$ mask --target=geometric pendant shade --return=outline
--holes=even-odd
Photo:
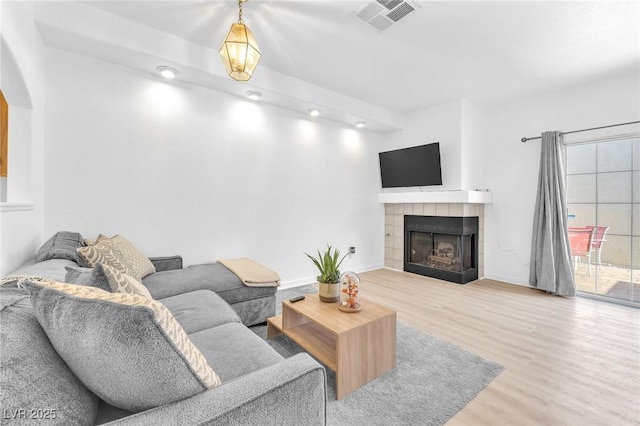
[[[238,23],[233,23],[220,49],[220,54],[228,75],[235,80],[240,81],[246,81],[250,79],[257,65],[261,55],[258,45],[250,29],[243,23],[242,16],[242,2],[248,0],[239,0],[239,18]]]

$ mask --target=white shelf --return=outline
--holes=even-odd
[[[435,191],[413,192],[387,192],[379,194],[379,202],[384,204],[405,203],[454,203],[477,204],[488,204],[492,202],[491,192],[487,191],[479,191],[453,190],[451,191]]]

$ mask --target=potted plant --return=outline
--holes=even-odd
[[[339,301],[339,286],[340,274],[339,267],[348,254],[347,252],[341,259],[339,249],[334,249],[328,244],[327,249],[321,253],[319,249],[317,258],[305,253],[313,262],[321,274],[317,276],[319,287],[319,297],[321,301],[330,303]]]

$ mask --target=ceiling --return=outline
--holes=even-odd
[[[402,115],[439,103],[460,98],[482,105],[548,92],[585,84],[618,74],[640,72],[640,2],[556,2],[413,1],[422,8],[381,33],[353,15],[367,1],[284,1],[252,0],[244,4],[244,20],[254,33],[263,55],[251,83],[272,71],[305,83]],[[172,35],[212,51],[214,57],[231,23],[237,20],[237,3],[233,1],[86,1],[84,10],[95,10]],[[41,31],[45,40],[55,44],[51,32]],[[310,90],[298,98],[313,96]],[[68,43],[67,50],[73,50],[72,44]]]

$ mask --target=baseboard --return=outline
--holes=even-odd
[[[488,276],[486,275],[481,279],[487,279],[501,282],[507,284],[516,285],[529,288],[536,288],[525,282],[509,277],[498,275],[492,275]],[[299,279],[282,282],[280,288],[292,288],[308,284],[312,284],[316,282],[316,276],[312,276]],[[387,267],[382,264],[375,264],[362,267],[354,268],[354,272],[361,273],[379,269],[385,269],[402,272],[402,271],[393,268]]]
[[[385,268],[384,264],[373,264],[375,265],[371,265],[362,267],[355,268],[354,267],[353,272],[359,273],[362,273],[379,269],[381,269]]]
[[[484,279],[490,279],[488,280],[498,281],[503,283],[512,285],[516,285],[529,288],[535,288],[528,283],[521,280],[516,279],[512,277],[508,277],[499,275],[486,275],[485,273]]]
[[[282,281],[280,287],[282,289],[287,289],[301,286],[309,284],[313,284],[317,282],[316,276],[312,276],[293,280]],[[362,273],[383,268],[384,268],[384,264],[375,264],[351,269],[341,268],[342,272],[351,271],[358,273]]]
[[[281,289],[298,287],[301,286],[314,283],[316,282],[316,277],[315,276],[293,280],[286,281],[282,281],[281,284],[279,288]]]

